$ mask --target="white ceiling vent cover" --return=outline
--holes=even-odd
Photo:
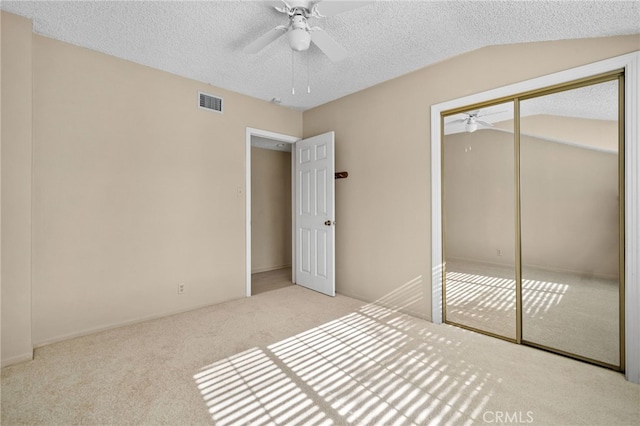
[[[199,108],[217,112],[223,113],[223,99],[203,92],[198,92],[199,98]]]

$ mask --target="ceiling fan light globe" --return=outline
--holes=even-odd
[[[309,33],[304,29],[297,28],[289,31],[288,36],[289,44],[291,48],[295,51],[303,51],[308,50],[310,45],[311,37]]]
[[[470,122],[466,124],[466,131],[470,133],[471,133],[475,132],[478,128],[478,124],[475,122]]]

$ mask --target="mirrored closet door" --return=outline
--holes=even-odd
[[[444,237],[446,266],[445,295],[445,317],[448,322],[511,340],[516,339],[515,214],[513,112],[513,101],[460,112],[446,117],[444,123],[443,153],[444,189]]]
[[[522,341],[613,366],[620,366],[620,224],[619,83],[616,78],[609,81],[523,99],[520,103],[520,171],[522,278]]]
[[[506,101],[482,104],[443,113],[442,161],[443,171],[443,245],[445,262],[443,296],[445,322],[508,340],[533,346],[618,370],[624,370],[624,354],[623,175],[623,151],[624,82],[622,73],[612,73],[587,80],[516,96]]]

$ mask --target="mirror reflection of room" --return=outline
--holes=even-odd
[[[510,339],[516,339],[515,246],[515,233],[513,103],[509,102],[466,111],[445,117],[443,145],[444,159],[444,234],[446,267],[445,288],[445,320],[449,322]],[[500,128],[493,123],[508,122]]]
[[[444,117],[443,159],[443,201],[445,270],[444,285],[445,322],[618,369],[623,368],[621,353],[621,312],[623,289],[621,257],[620,176],[619,76],[614,75],[595,82],[521,97],[518,104],[519,120],[515,123],[513,101],[455,113]]]
[[[619,279],[619,178],[618,79],[611,81],[523,100],[520,105],[521,199],[523,330],[523,340],[615,366],[620,366]]]

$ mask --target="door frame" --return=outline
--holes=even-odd
[[[245,152],[245,213],[245,267],[245,279],[246,297],[251,297],[251,252],[252,246],[251,221],[251,137],[255,136],[278,141],[280,142],[294,144],[302,138],[249,127],[246,128]],[[294,214],[295,204],[295,183],[294,179],[295,151],[292,145],[291,160],[291,165],[292,183],[291,187],[292,229],[292,282],[296,283],[295,274],[295,218]]]
[[[440,325],[443,320],[442,294],[444,261],[442,243],[442,187],[441,112],[452,109],[539,89],[621,69],[625,71],[625,260],[625,375],[627,380],[640,384],[640,189],[640,124],[637,118],[640,111],[640,51],[628,54],[491,90],[438,104],[432,105],[431,110],[431,192],[432,310],[432,321]]]

